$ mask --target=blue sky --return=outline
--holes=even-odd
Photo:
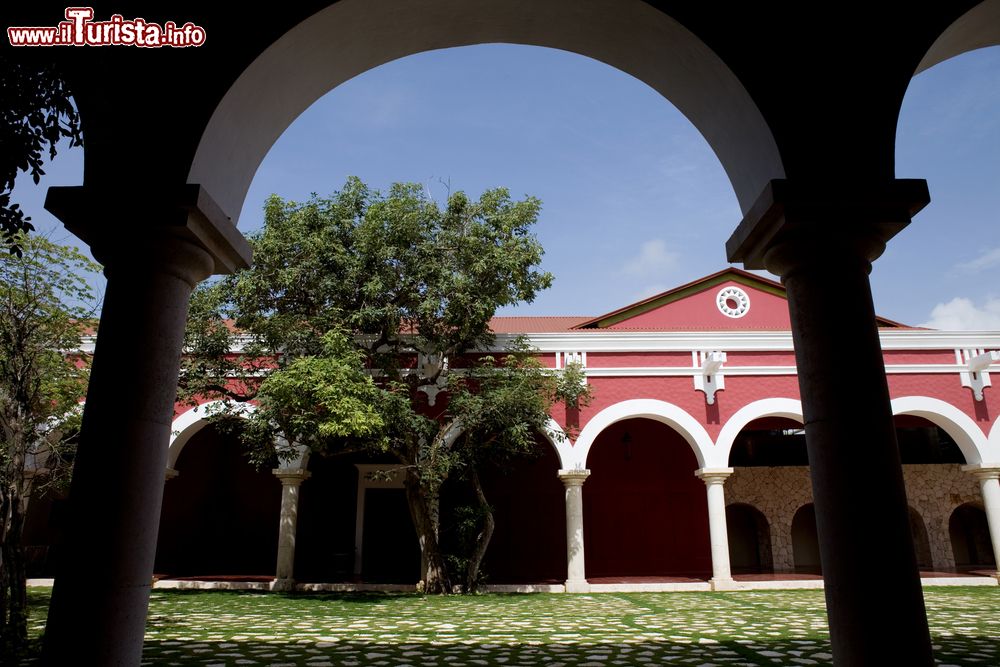
[[[246,232],[262,225],[261,203],[271,192],[296,201],[334,191],[352,174],[379,189],[397,181],[419,181],[441,202],[450,188],[476,196],[489,187],[506,186],[514,197],[538,196],[544,204],[536,232],[546,250],[544,267],[556,276],[555,285],[516,313],[596,315],[726,267],[724,243],[742,216],[722,167],[702,137],[668,101],[631,76],[585,57],[549,49],[508,45],[485,45],[423,53],[381,66],[337,87],[302,114],[276,143],[258,171],[241,215],[240,228]],[[907,94],[897,132],[897,176],[928,179],[933,202],[889,246],[871,274],[876,307],[881,315],[908,323],[945,328],[1000,328],[1000,149],[1000,47],[963,55],[915,77]],[[14,192],[41,230],[55,230],[55,238],[70,239],[41,207],[46,185],[81,183],[82,151],[62,151],[39,187],[21,177]]]

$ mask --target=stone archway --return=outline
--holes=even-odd
[[[934,566],[926,524],[923,518],[918,511],[911,506],[909,509],[910,528],[913,535],[915,551],[918,567],[927,570],[933,569]]]
[[[729,539],[730,564],[734,574],[772,572],[774,568],[770,527],[766,518],[757,508],[745,503],[734,503],[726,507],[726,517]]]
[[[966,503],[954,509],[949,520],[949,530],[956,567],[960,570],[987,569],[996,569],[996,560],[991,544],[989,529],[985,512],[978,504]]]
[[[794,515],[791,526],[791,531],[795,568],[795,572],[818,574],[822,572],[816,522],[816,512],[813,504],[809,503],[801,507]]]

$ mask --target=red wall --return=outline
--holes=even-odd
[[[587,577],[647,576],[709,576],[711,571],[706,492],[703,482],[695,477],[696,459],[687,443],[668,426],[646,419],[632,419],[616,423],[604,431],[595,443],[588,465],[592,472],[583,488]],[[631,439],[627,450],[621,439],[627,432]]]
[[[610,329],[725,330],[762,329],[785,330],[790,328],[787,299],[732,281],[727,281],[682,299],[612,325]],[[716,299],[719,291],[730,286],[741,288],[750,298],[750,308],[742,318],[732,318],[725,315],[717,308]]]
[[[488,577],[487,583],[524,583],[563,582],[566,576],[566,548],[564,486],[557,476],[558,458],[549,443],[539,443],[538,458],[522,459],[505,468],[495,468],[483,475],[483,482],[488,501],[494,509],[495,531],[481,569]]]

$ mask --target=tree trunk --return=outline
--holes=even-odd
[[[24,551],[21,541],[24,520],[23,511],[24,503],[16,492],[16,487],[12,486],[8,487],[8,492],[3,504],[4,524],[0,529],[2,536],[0,543],[0,627],[0,640],[5,648],[15,654],[27,643],[27,610],[26,577]]]
[[[4,657],[7,653],[9,647],[8,642],[8,624],[7,624],[9,604],[10,576],[9,570],[7,565],[6,542],[0,543],[0,657]]]
[[[475,593],[478,587],[479,570],[493,534],[495,527],[495,522],[492,510],[488,503],[481,483],[476,468],[472,467],[470,478],[475,495],[480,508],[484,513],[483,528],[477,536],[475,548],[470,557],[466,571],[464,593]]]
[[[424,570],[422,573],[425,593],[452,593],[452,587],[438,541],[438,495],[436,489],[426,489],[414,472],[408,470],[404,486],[412,519],[420,545]]]
[[[18,544],[9,544],[4,546],[7,573],[6,580],[9,596],[7,600],[7,623],[3,633],[4,644],[16,654],[27,643],[27,603],[25,569],[23,547]]]

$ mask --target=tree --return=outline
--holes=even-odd
[[[0,637],[6,650],[18,651],[26,639],[25,555],[21,541],[26,504],[30,496],[40,494],[46,486],[60,484],[68,477],[73,438],[78,430],[80,415],[79,404],[87,388],[89,357],[80,352],[81,337],[93,326],[95,309],[94,298],[82,275],[99,268],[72,248],[58,246],[41,237],[20,233],[13,237],[23,254],[0,253],[0,437]]]
[[[479,474],[484,465],[503,466],[534,453],[538,435],[546,429],[552,404],[557,401],[584,403],[589,402],[589,388],[577,379],[575,366],[557,377],[545,369],[525,339],[519,337],[513,341],[500,359],[488,355],[481,358],[465,374],[449,376],[450,414],[462,428],[452,448],[456,456],[456,471],[470,483],[475,505],[460,508],[461,533],[467,551],[456,559],[465,591],[476,591],[480,580],[479,570],[493,534],[495,519]]]
[[[0,245],[5,245],[15,254],[20,253],[19,234],[33,229],[29,219],[16,203],[10,201],[18,171],[30,173],[36,185],[44,173],[42,168],[43,152],[48,151],[50,160],[57,156],[56,144],[63,138],[68,138],[70,148],[83,145],[80,116],[73,102],[67,83],[52,63],[35,62],[30,56],[22,54],[15,60],[9,54],[0,56],[0,173],[2,184],[0,192]]]
[[[558,389],[555,377],[539,368],[527,350],[518,345],[498,359],[476,355],[495,341],[488,324],[498,308],[532,299],[552,282],[551,275],[537,269],[543,250],[530,231],[541,206],[536,198],[513,202],[505,189],[487,190],[477,202],[456,191],[441,208],[417,184],[396,184],[383,196],[353,178],[329,198],[313,197],[302,205],[272,196],[265,205],[265,228],[252,238],[255,266],[199,291],[193,300],[180,390],[196,400],[220,396],[237,401],[256,401],[260,407],[249,415],[243,434],[259,462],[276,453],[274,442],[298,443],[320,453],[364,450],[393,453],[401,464],[410,511],[422,550],[426,591],[451,591],[451,580],[439,543],[439,492],[444,481],[457,470],[478,485],[477,465],[525,451],[545,422]]]

